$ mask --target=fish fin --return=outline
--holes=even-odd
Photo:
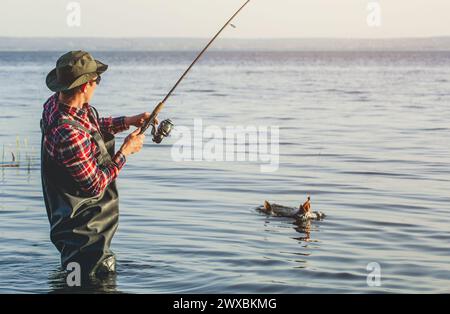
[[[310,198],[309,194],[307,200],[308,201],[305,201],[301,206],[300,204],[300,209],[301,209],[305,212],[309,212],[311,207]]]
[[[267,211],[271,211],[272,209],[270,204],[266,199],[264,202],[264,207]]]

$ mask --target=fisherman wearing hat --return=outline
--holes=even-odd
[[[72,51],[63,55],[57,60],[56,67],[48,75],[46,81],[47,87],[55,93],[45,102],[41,122],[42,137],[41,156],[41,174],[44,198],[50,226],[50,238],[60,253],[62,266],[66,268],[72,262],[78,263],[81,269],[81,276],[85,278],[115,271],[115,256],[110,249],[110,243],[118,225],[119,207],[118,193],[115,181],[126,161],[127,156],[140,151],[143,145],[144,135],[139,135],[140,128],[151,115],[147,112],[132,117],[100,118],[96,110],[89,103],[101,80],[101,75],[108,69],[107,65],[95,59],[86,51]],[[114,142],[114,134],[127,130],[131,125],[138,128],[127,137],[119,150],[115,151]]]

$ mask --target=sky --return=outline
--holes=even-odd
[[[245,0],[128,0],[124,1],[112,0],[1,0],[0,5],[0,36],[18,37],[209,37],[214,34]],[[235,20],[236,29],[228,28],[222,36],[234,38],[306,38],[325,37],[348,38],[380,38],[450,36],[450,0],[251,0],[248,6]],[[67,7],[70,2],[79,2],[80,13],[79,26],[75,25],[69,26],[67,22],[69,14],[73,23],[79,20],[73,18],[75,10]],[[368,15],[372,18],[376,16],[376,25],[368,26]],[[378,4],[380,9],[368,8],[369,3]]]

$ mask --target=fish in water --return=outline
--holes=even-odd
[[[266,200],[263,205],[258,207],[257,209],[262,212],[272,216],[289,217],[294,218],[299,221],[316,220],[320,220],[324,218],[325,214],[319,211],[313,212],[311,210],[311,199],[309,195],[307,200],[297,208],[293,207],[289,207],[281,205],[274,203],[270,203]]]

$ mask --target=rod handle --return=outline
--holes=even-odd
[[[164,106],[164,102],[160,102],[155,108],[151,114],[148,120],[144,122],[144,123],[139,134],[144,134],[147,129],[153,124],[155,119]]]

